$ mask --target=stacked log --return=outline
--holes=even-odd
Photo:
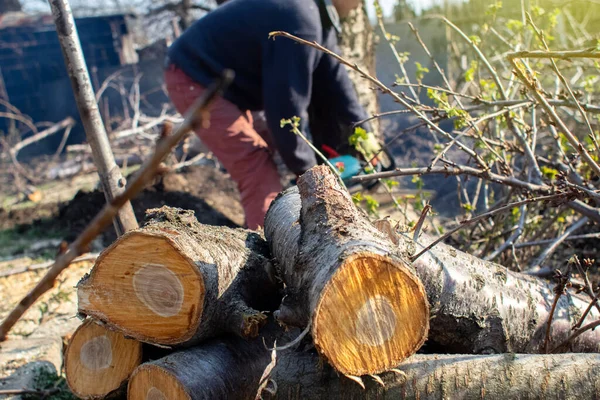
[[[159,361],[140,366],[133,375],[128,390],[128,398],[136,400],[166,399],[173,400],[230,399],[306,399],[329,400],[387,398],[430,400],[449,399],[589,399],[598,397],[600,384],[600,356],[595,354],[543,355],[526,354],[474,355],[414,355],[396,368],[361,384],[339,375],[334,369],[321,363],[317,354],[309,352],[278,352],[275,358],[258,340],[249,342],[236,338],[225,338],[219,341],[204,344],[190,350],[177,352]]]
[[[279,273],[286,285],[285,296],[276,314],[278,320],[286,325],[302,327],[310,326],[315,347],[342,374],[356,376],[380,373],[394,367],[421,347],[426,338],[429,325],[429,307],[424,289],[405,255],[355,207],[348,192],[340,187],[336,177],[326,168],[316,168],[303,175],[296,186],[279,195],[265,217],[265,234],[274,256],[279,262]]]
[[[97,324],[89,318],[75,331],[65,351],[64,365],[68,385],[74,394],[83,399],[101,399],[111,396],[116,396],[124,392],[128,380],[132,372],[142,363],[142,345],[137,341],[125,338],[121,333],[111,331]]]
[[[372,224],[326,167],[315,167],[300,178],[297,186],[284,192],[273,202],[265,221],[265,239],[257,232],[200,225],[190,212],[168,208],[150,210],[145,226],[120,238],[99,257],[93,271],[78,285],[79,311],[104,325],[87,324],[95,333],[74,336],[71,353],[98,354],[87,364],[106,367],[87,370],[70,361],[87,356],[68,356],[67,376],[72,389],[77,382],[110,381],[113,394],[129,378],[127,393],[129,399],[168,399],[357,398],[390,396],[404,398],[591,398],[600,396],[600,356],[588,354],[550,355],[514,354],[543,352],[563,342],[590,302],[574,294],[563,295],[556,305],[549,343],[545,342],[547,322],[555,295],[549,283],[516,273],[439,244],[412,263],[411,256],[432,240],[422,235],[417,242],[394,231],[385,221]],[[106,349],[110,348],[100,336],[131,342],[171,347],[165,357],[152,357],[140,366],[114,367],[126,361],[117,360],[107,369]],[[598,352],[600,330],[590,330],[570,342],[568,350],[576,352]],[[463,353],[468,355],[414,355],[428,338],[426,350]],[[82,398],[104,398],[100,390],[91,395],[73,389]],[[599,318],[594,309],[587,318]],[[292,341],[293,346],[277,347]]]
[[[148,211],[145,227],[125,234],[100,255],[92,271],[78,285],[79,313],[101,321],[108,326],[142,342],[166,346],[190,346],[225,332],[231,332],[243,337],[256,337],[259,329],[266,321],[266,315],[261,311],[268,309],[270,302],[276,301],[278,288],[268,256],[268,247],[259,234],[247,230],[208,226],[198,223],[192,212],[164,207]]]

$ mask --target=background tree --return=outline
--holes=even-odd
[[[395,21],[399,21],[407,19],[413,19],[416,15],[414,8],[407,0],[398,0],[397,4],[394,5],[394,10],[393,10]]]
[[[374,76],[376,72],[374,31],[367,14],[366,4],[366,0],[363,0],[363,5],[352,12],[342,23],[342,32],[339,44],[342,54],[346,58],[357,64],[357,65]],[[364,106],[368,114],[371,115],[378,113],[379,107],[377,92],[372,89],[368,81],[361,77],[358,73],[353,70],[349,69],[350,76],[362,105]],[[377,120],[372,122],[372,126],[375,131],[376,135],[381,136],[381,132],[379,132],[379,124]]]

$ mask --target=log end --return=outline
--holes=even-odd
[[[137,341],[125,338],[121,333],[110,331],[103,327],[98,325],[91,320],[87,320],[75,332],[65,352],[65,372],[68,385],[76,396],[83,399],[91,399],[104,398],[122,387],[136,367],[141,363],[142,355],[142,345]]]
[[[426,339],[429,327],[429,306],[423,286],[407,266],[389,258],[370,253],[358,253],[347,258],[335,273],[325,287],[315,309],[312,321],[313,325],[312,330],[315,345],[336,369],[343,374],[356,376],[380,373],[395,367],[402,361],[416,352],[422,345]]]
[[[127,398],[130,400],[191,400],[192,398],[181,383],[173,374],[157,365],[151,364],[146,364],[137,368],[129,381]]]
[[[204,279],[192,261],[180,251],[174,241],[169,238],[170,233],[137,231],[125,234],[100,256],[90,276],[78,286],[79,312],[104,321],[137,340],[168,345],[182,343],[190,339],[196,331],[202,315],[205,291]]]

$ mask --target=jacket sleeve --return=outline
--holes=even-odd
[[[283,119],[289,119],[296,116],[301,118],[300,130],[309,138],[308,126],[308,108],[312,94],[313,74],[315,68],[320,57],[316,50],[309,47],[297,44],[291,40],[284,38],[278,38],[269,41],[265,47],[263,61],[263,92],[264,110],[273,139],[287,167],[296,174],[302,174],[316,164],[316,157],[308,145],[298,136],[291,132],[289,126],[281,127],[279,122]],[[314,40],[314,38],[304,37],[308,40]]]
[[[353,85],[350,79],[346,68],[333,57],[325,54],[321,59],[314,73],[313,95],[321,102],[326,101],[329,106],[329,111],[322,116],[328,119],[328,125],[341,124],[348,137],[352,132],[351,126],[357,122],[366,119],[368,116],[364,108],[360,103]],[[334,40],[330,40],[326,47],[337,54],[341,54],[339,48]],[[367,122],[361,126],[369,132],[372,128]]]

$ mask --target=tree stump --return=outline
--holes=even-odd
[[[340,186],[336,176],[324,165],[308,170],[298,181],[298,188],[291,188],[274,199],[265,219],[265,234],[278,263],[280,274],[286,286],[285,296],[276,316],[284,324],[301,327],[310,326],[316,348],[341,373],[354,376],[379,373],[395,366],[418,350],[426,339],[429,326],[429,310],[426,295],[408,260],[387,237],[376,229],[361,211],[355,207],[348,192]]]
[[[101,254],[89,276],[85,277],[78,285],[79,312],[99,320],[135,339],[152,344],[189,346],[224,332],[231,332],[243,337],[255,337],[267,318],[261,310],[273,309],[279,301],[278,289],[271,270],[268,247],[260,235],[253,231],[210,226],[199,224],[191,211],[163,207],[147,211],[147,222],[143,228],[125,234]]]

